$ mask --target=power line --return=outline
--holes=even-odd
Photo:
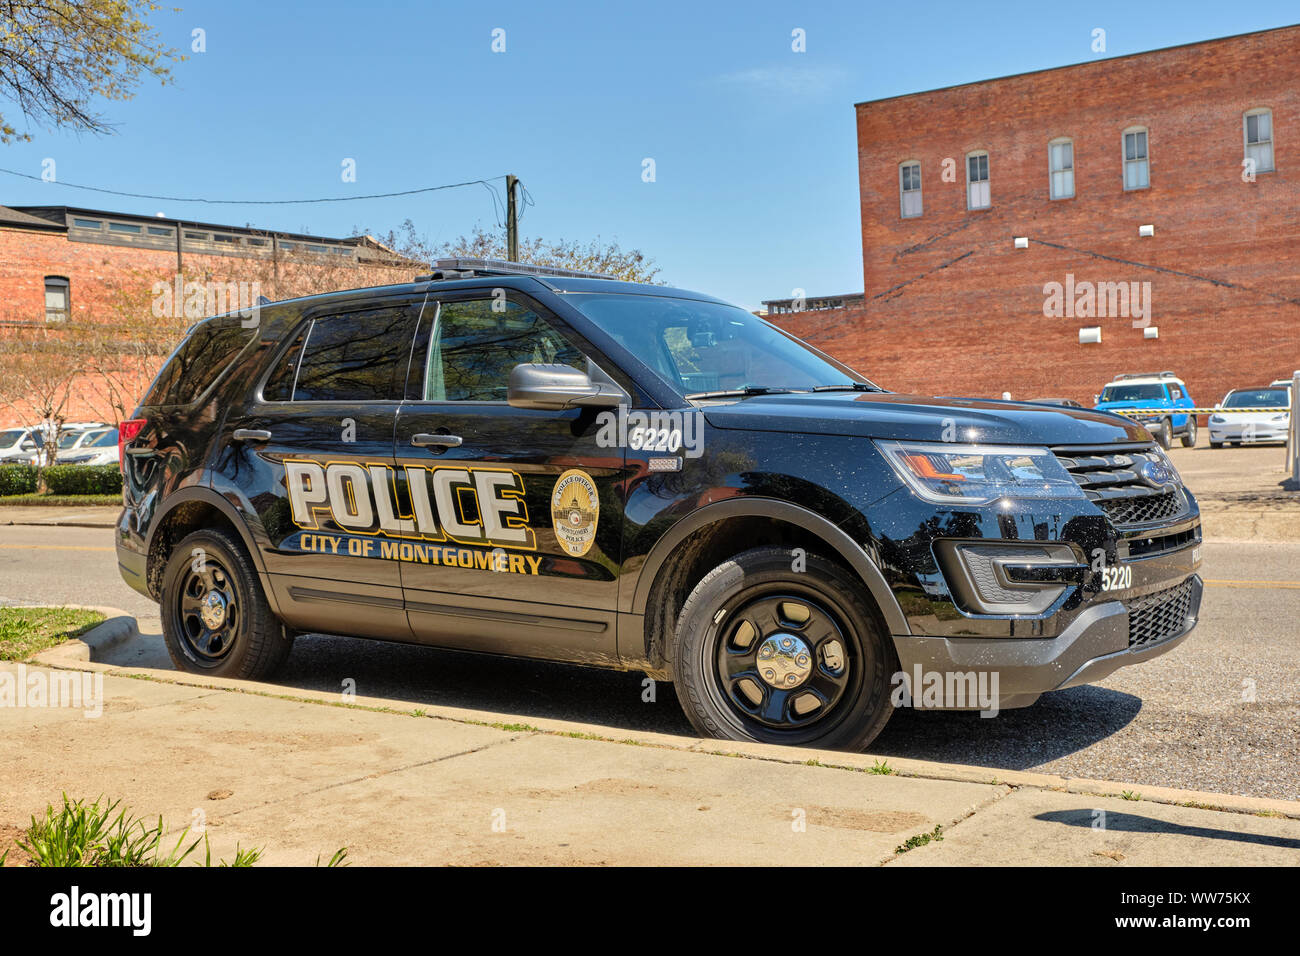
[[[384,193],[354,196],[280,200],[241,200],[193,198],[144,194],[59,181],[52,183],[64,187],[118,196],[169,202],[198,203],[212,205],[277,205],[333,203],[398,197],[433,192],[474,185],[483,185],[492,192],[495,206],[498,200],[491,184],[491,179],[499,179],[505,176],[497,176],[490,179],[479,179],[449,184]],[[41,182],[49,182],[36,175],[0,168],[0,173]]]

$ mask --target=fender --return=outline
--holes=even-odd
[[[731,498],[708,505],[681,519],[668,530],[648,554],[637,579],[631,613],[644,615],[654,580],[671,553],[690,535],[706,526],[725,519],[737,517],[753,517],[774,518],[799,526],[820,538],[850,565],[867,587],[880,610],[891,635],[910,635],[910,628],[897,600],[881,572],[862,547],[834,523],[809,509],[778,499],[762,497]]]
[[[191,485],[175,492],[167,497],[165,509],[156,513],[146,535],[146,554],[151,553],[156,533],[168,516],[179,506],[196,501],[212,506],[226,517],[236,530],[252,560],[272,611],[279,615],[278,601],[266,571],[260,548],[248,528],[244,515],[230,501],[207,486],[201,485]]]

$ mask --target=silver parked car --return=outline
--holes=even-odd
[[[1286,442],[1291,412],[1259,412],[1253,411],[1231,412],[1226,409],[1291,408],[1290,389],[1284,386],[1271,386],[1263,388],[1234,389],[1226,395],[1220,405],[1225,411],[1209,416],[1210,447],[1219,449],[1225,444],[1241,444],[1259,442]]]

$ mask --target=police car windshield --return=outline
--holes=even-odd
[[[569,295],[566,300],[667,381],[685,397],[703,397],[706,393],[729,392],[756,394],[773,391],[804,390],[828,386],[852,389],[864,379],[852,370],[814,352],[747,311],[720,303],[653,295],[586,293]]]

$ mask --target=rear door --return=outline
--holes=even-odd
[[[395,448],[407,538],[397,544],[408,616],[416,639],[432,644],[547,658],[610,664],[616,661],[615,614],[622,531],[621,482],[627,477],[623,449],[598,443],[598,412],[594,409],[555,411],[512,408],[506,401],[509,372],[520,363],[567,364],[586,371],[592,350],[541,304],[512,290],[431,294],[416,342],[406,400],[398,413]]]
[[[247,410],[228,419],[225,456],[218,470],[225,480],[243,489],[265,535],[265,562],[284,619],[295,628],[410,640],[410,631],[403,608],[399,567],[378,546],[384,525],[392,525],[393,428],[406,377],[412,341],[423,297],[380,300],[307,315],[288,337]]]

